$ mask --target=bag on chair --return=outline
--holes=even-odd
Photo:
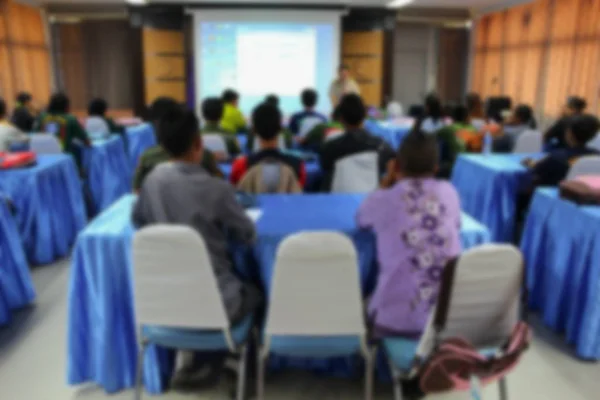
[[[26,167],[34,165],[36,162],[36,154],[33,152],[7,153],[0,152],[0,169],[13,169]]]
[[[239,183],[237,189],[242,192],[249,194],[297,194],[303,192],[294,172],[289,166],[274,160],[265,160],[254,166],[247,172]]]
[[[524,322],[520,322],[516,326],[506,347],[504,352],[487,358],[469,343],[462,339],[454,338],[443,341],[422,370],[420,383],[422,391],[427,394],[433,394],[451,391],[464,391],[470,389],[472,377],[477,377],[483,386],[505,377],[518,363],[522,355],[529,345],[531,338],[530,327]]]
[[[584,175],[571,180],[563,181],[560,185],[560,197],[572,201],[578,204],[593,205],[600,205],[600,175]]]

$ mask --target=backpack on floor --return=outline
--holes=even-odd
[[[33,152],[7,153],[0,152],[0,169],[11,169],[27,167],[36,164],[36,154]]]
[[[522,355],[529,346],[531,339],[530,327],[524,322],[520,322],[516,326],[504,351],[487,357],[481,353],[468,342],[462,339],[454,338],[443,341],[422,370],[420,383],[422,391],[427,394],[433,394],[451,391],[464,391],[472,389],[472,379],[475,378],[484,385],[497,381],[507,375],[518,363]]]

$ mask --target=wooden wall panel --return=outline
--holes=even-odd
[[[501,83],[502,54],[500,50],[492,50],[487,53],[485,63],[485,67],[483,74],[482,96],[486,97],[495,96],[502,94]]]
[[[342,40],[342,63],[348,65],[354,78],[360,86],[363,99],[369,105],[379,106],[383,99],[382,85],[384,64],[383,66],[384,35],[384,31],[367,31],[365,32],[344,32]]]
[[[529,11],[527,15],[528,23],[529,27],[527,31],[527,37],[526,42],[532,44],[540,44],[547,39],[547,34],[549,14],[551,7],[551,2],[554,0],[539,0],[528,5]]]
[[[490,20],[489,25],[489,29],[487,41],[487,46],[490,48],[497,48],[501,47],[503,43],[504,31],[504,22],[505,18],[503,13],[497,13],[489,16]]]
[[[477,51],[474,55],[472,66],[472,70],[471,91],[478,93],[483,94],[484,79],[485,59],[487,53],[482,51]]]
[[[506,50],[503,55],[504,59],[502,79],[503,93],[512,98],[514,103],[519,103],[521,100],[522,78],[522,72],[525,50],[521,48],[512,48]]]
[[[551,25],[551,31],[550,38],[552,41],[563,40],[572,40],[575,35],[577,29],[579,8],[578,7],[579,0],[555,0],[554,10]]]
[[[568,93],[571,95],[577,95],[592,101],[597,95],[600,83],[600,76],[598,75],[600,62],[600,44],[590,40],[586,40],[576,44],[573,50],[573,58],[577,61],[572,64],[573,69],[570,73],[571,80]]]
[[[143,28],[142,40],[145,86],[145,100],[147,105],[153,102],[157,97],[164,96],[169,96],[182,103],[186,101],[186,79],[185,56],[185,44],[183,32],[177,31],[162,30],[147,28]]]
[[[84,54],[83,33],[81,24],[56,24],[54,32],[59,45],[56,51],[56,56],[58,67],[58,79],[60,89],[68,95],[71,101],[71,106],[74,110],[83,109],[87,109],[87,104],[89,100],[89,96],[86,83],[87,79]]]
[[[2,96],[8,104],[12,105],[15,89],[12,74],[11,59],[10,61],[7,45],[0,42],[0,96]]]
[[[541,46],[535,47],[527,47],[522,55],[524,58],[520,72],[521,76],[521,93],[520,100],[522,103],[534,106],[536,104],[540,80],[540,72],[542,69],[543,51]]]
[[[553,45],[550,50],[548,62],[548,70],[546,78],[546,89],[544,105],[544,113],[554,116],[558,116],[566,99],[569,95],[569,81],[571,72],[573,52],[573,47],[569,44]]]

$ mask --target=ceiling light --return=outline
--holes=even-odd
[[[400,8],[406,6],[414,1],[415,0],[392,0],[387,3],[387,7],[390,8]]]
[[[144,5],[148,3],[148,0],[125,0],[126,2],[126,3],[134,5]]]

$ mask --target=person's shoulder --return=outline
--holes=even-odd
[[[140,163],[144,164],[157,162],[158,161],[162,161],[168,159],[168,155],[166,151],[159,145],[154,145],[156,146],[151,147],[144,151],[140,157]]]

